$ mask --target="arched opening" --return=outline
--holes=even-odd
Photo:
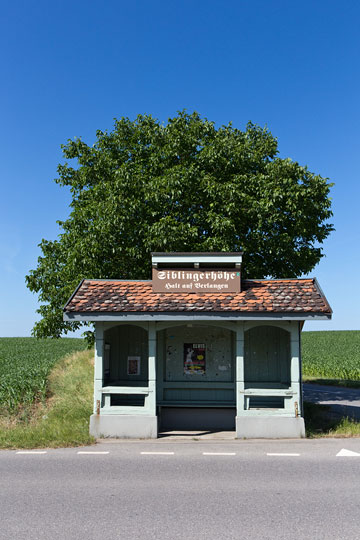
[[[140,327],[135,325],[118,325],[109,329],[104,332],[104,345],[103,374],[104,386],[121,387],[148,387],[148,335],[147,331]],[[111,406],[144,406],[145,395],[129,394],[113,394],[111,397]]]

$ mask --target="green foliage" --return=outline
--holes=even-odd
[[[19,407],[27,407],[33,404],[34,400],[44,400],[47,392],[47,380],[50,372],[56,362],[67,354],[84,349],[86,345],[82,339],[39,340],[32,338],[0,338],[0,414],[18,413]]]
[[[62,307],[82,278],[149,279],[151,269],[150,251],[238,251],[244,249],[244,275],[254,278],[271,277],[294,277],[310,271],[322,257],[321,244],[334,228],[326,221],[332,216],[328,180],[312,173],[296,162],[278,157],[277,141],[267,129],[248,123],[245,131],[236,130],[231,124],[217,129],[213,123],[195,113],[180,112],[164,126],[151,116],[138,116],[134,122],[125,117],[115,121],[112,133],[97,131],[97,140],[91,147],[80,139],[70,140],[63,147],[64,159],[72,161],[59,165],[57,183],[70,189],[72,195],[71,212],[68,219],[59,223],[61,233],[56,241],[42,240],[40,245],[42,252],[36,269],[30,271],[26,279],[28,289],[39,294],[41,321],[34,326],[34,335],[59,337],[62,333],[79,327],[80,323],[62,322]]]
[[[302,348],[303,370],[304,376],[315,377],[326,379],[335,379],[356,381],[360,381],[360,331],[325,331],[321,332],[302,332]]]

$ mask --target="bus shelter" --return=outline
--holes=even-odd
[[[147,281],[86,279],[82,281],[64,308],[64,319],[68,321],[83,321],[95,323],[94,410],[90,420],[90,433],[96,437],[156,438],[161,430],[234,430],[237,438],[284,438],[305,436],[303,413],[301,375],[301,331],[305,321],[330,319],[332,311],[316,279],[241,279],[242,253],[152,253],[152,279]]]

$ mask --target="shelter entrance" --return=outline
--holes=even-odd
[[[235,334],[231,330],[219,326],[205,325],[198,324],[176,325],[158,332],[157,343],[157,410],[160,431],[179,430],[235,430],[236,405],[235,360]]]

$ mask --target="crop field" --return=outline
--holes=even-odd
[[[84,340],[73,338],[64,338],[57,340],[38,340],[34,338],[0,338],[0,414],[17,412],[20,406],[26,406],[37,400],[43,400],[46,395],[48,375],[56,362],[61,358],[70,353],[76,351],[84,350],[86,346]]]
[[[302,349],[303,371],[304,376],[314,377],[328,379],[336,379],[354,381],[360,381],[360,331],[321,331],[317,332],[302,332]]]

